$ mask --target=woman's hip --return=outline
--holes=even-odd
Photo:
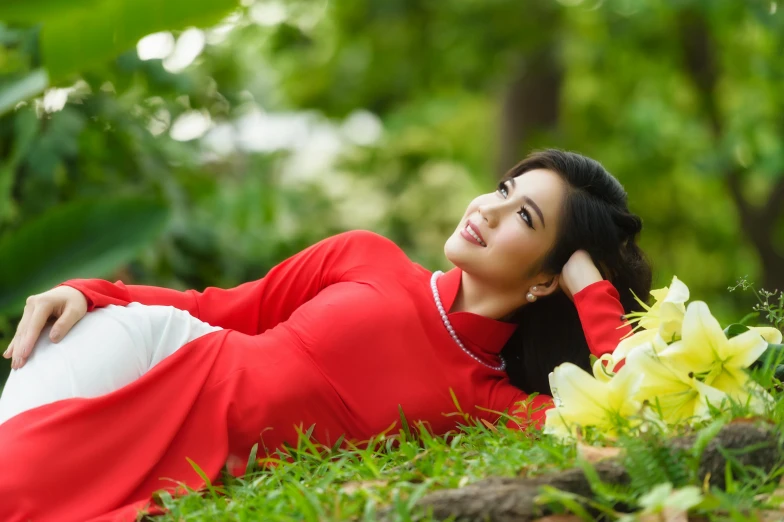
[[[77,397],[96,397],[116,390],[138,379],[152,367],[190,341],[216,329],[194,318],[185,312],[170,307],[148,306],[133,303],[127,307],[109,306],[87,314],[58,344],[49,340],[49,326],[44,330],[25,366],[11,373],[0,398],[0,423],[22,411],[59,400]]]

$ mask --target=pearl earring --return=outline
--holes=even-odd
[[[526,296],[526,298],[528,301],[532,303],[536,301],[537,299],[537,298],[533,293],[529,292],[528,292]]]

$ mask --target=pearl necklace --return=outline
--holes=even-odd
[[[501,366],[493,366],[486,363],[465,347],[458,337],[449,320],[446,312],[441,302],[436,283],[437,279],[444,273],[440,271],[436,271],[432,274],[430,283],[435,303],[441,316],[443,322],[446,328],[457,345],[468,355],[481,364],[495,371],[503,371],[506,367],[506,361],[499,355],[501,362]]]

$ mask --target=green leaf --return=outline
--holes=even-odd
[[[406,418],[401,404],[398,404],[399,415],[401,420],[401,431],[403,435],[403,441],[412,440],[412,436],[409,425]]]
[[[246,466],[245,472],[245,476],[249,476],[257,467],[257,461],[258,443],[255,443],[251,449]]]
[[[751,368],[761,368],[764,376],[766,373],[779,381],[784,382],[784,344],[770,344],[769,342],[768,347],[758,359],[751,366]]]
[[[762,366],[767,367],[784,363],[784,344],[770,344],[769,342],[768,347],[756,361],[752,365],[752,367]]]
[[[581,503],[584,499],[578,495],[568,492],[559,490],[551,486],[546,485],[541,487],[541,493],[534,498],[537,505],[550,504],[558,504],[564,507],[565,509],[581,518],[583,520],[596,520]]]
[[[168,210],[162,203],[140,198],[108,198],[101,200],[83,200],[56,207],[18,229],[0,238],[0,308],[0,314],[20,310],[28,296],[45,290],[67,279],[89,277],[106,277],[114,270],[131,260],[161,233],[168,218]]]
[[[186,457],[186,460],[205,483],[204,487],[208,490],[213,498],[213,500],[217,500],[218,497],[216,489],[213,485],[208,475],[190,458]]]
[[[12,110],[17,104],[40,94],[48,87],[48,79],[47,72],[42,69],[36,69],[16,79],[9,82],[0,92],[0,116]]]
[[[706,447],[717,435],[719,431],[723,428],[726,423],[726,420],[721,418],[715,420],[705,428],[699,431],[690,452],[696,464],[698,464]]]
[[[53,81],[62,80],[71,74],[79,72],[106,61],[133,47],[144,36],[158,31],[183,29],[189,26],[204,26],[216,23],[238,5],[238,0],[168,0],[164,2],[157,0],[103,0],[89,9],[75,9],[55,18],[44,21],[41,34],[41,50],[44,63]]]
[[[725,335],[729,338],[731,338],[741,334],[749,330],[750,329],[746,326],[738,323],[734,323],[727,326],[724,331]]]

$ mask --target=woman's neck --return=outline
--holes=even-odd
[[[465,272],[461,270],[461,279],[456,297],[449,312],[467,312],[498,320],[505,320],[526,303],[525,292],[516,288],[508,288],[503,290],[483,284]]]

